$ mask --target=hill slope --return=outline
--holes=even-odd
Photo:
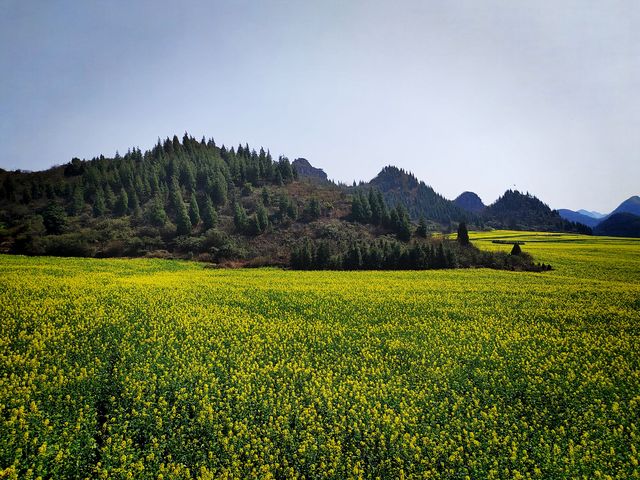
[[[536,197],[528,193],[524,194],[516,190],[507,190],[503,196],[487,207],[483,214],[487,224],[496,228],[505,228],[519,230],[554,231],[570,231],[582,233],[592,233],[588,227],[563,219],[557,211],[551,209]]]
[[[284,156],[275,161],[263,148],[257,152],[245,145],[234,148],[218,147],[212,139],[199,141],[185,134],[181,141],[176,135],[143,152],[136,148],[112,158],[98,157],[88,161],[74,159],[68,164],[36,173],[0,172],[0,252],[80,256],[196,256],[215,261],[255,260],[270,264],[288,264],[292,244],[305,235],[313,238],[328,230],[338,242],[371,237],[372,228],[343,221],[350,213],[350,199],[342,189],[330,182],[319,184],[298,181],[297,171]]]
[[[595,227],[594,232],[597,235],[617,236],[628,237],[640,237],[640,216],[625,212],[620,213],[613,213],[601,222]]]
[[[577,211],[577,213],[593,218],[597,219],[601,219],[605,217],[607,215],[596,211],[590,211],[583,209],[581,209]]]
[[[633,196],[623,202],[615,209],[608,215],[610,216],[619,213],[629,213],[640,216],[640,196]]]
[[[373,179],[369,182],[369,186],[373,187],[381,191],[387,203],[393,206],[401,204],[406,207],[412,219],[416,220],[421,217],[446,224],[452,221],[466,221],[470,215],[454,203],[436,192],[433,188],[420,181],[412,174],[394,166],[387,166]]]
[[[566,209],[559,209],[558,212],[562,218],[569,221],[583,224],[592,228],[596,226],[601,220],[572,210]]]
[[[302,158],[291,164],[285,156],[274,160],[268,151],[251,149],[248,145],[229,148],[216,145],[213,139],[199,141],[186,134],[180,140],[177,136],[160,141],[150,150],[130,149],[126,154],[82,160],[75,158],[67,164],[39,172],[0,172],[0,252],[39,255],[94,256],[157,256],[194,257],[217,262],[287,265],[302,239],[310,239],[323,255],[337,255],[355,246],[370,253],[378,249],[387,253],[407,250],[394,242],[428,242],[428,230],[449,229],[462,220],[476,227],[489,226],[525,229],[582,231],[576,225],[565,221],[534,197],[511,191],[480,214],[465,211],[408,172],[395,167],[386,167],[369,183],[356,188],[337,185],[327,180],[326,174]],[[411,220],[426,219],[417,232]]]
[[[482,212],[486,207],[478,195],[473,192],[465,191],[457,197],[454,201],[455,204],[462,209],[471,213],[478,214]]]
[[[549,267],[534,264],[530,256],[512,257],[475,249],[441,237],[430,238],[425,228],[417,232],[405,208],[387,206],[381,191],[369,190],[366,200],[362,189],[350,194],[348,188],[326,181],[307,181],[284,156],[275,161],[263,148],[258,153],[247,145],[234,148],[218,147],[212,139],[199,141],[185,134],[182,139],[167,139],[144,153],[136,148],[112,158],[97,157],[89,161],[74,159],[68,164],[39,173],[7,172],[0,174],[0,252],[36,255],[123,257],[143,256],[192,258],[230,265],[279,265],[300,268],[342,269],[383,268],[448,268],[485,265],[500,268],[539,270]],[[417,185],[417,199],[424,201],[424,193],[433,191],[408,176],[402,175]],[[456,210],[452,203],[433,193],[438,205]],[[307,162],[297,162],[312,172],[318,172]]]

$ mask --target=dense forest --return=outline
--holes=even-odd
[[[73,159],[70,163],[40,172],[0,171],[0,252],[34,255],[91,256],[102,257],[138,256],[192,258],[225,265],[278,265],[299,268],[443,268],[490,264],[499,268],[524,268],[522,257],[517,262],[484,258],[440,235],[452,231],[465,221],[475,228],[493,227],[581,229],[567,221],[558,222],[550,209],[536,198],[509,191],[481,214],[467,212],[403,170],[388,166],[368,184],[348,186],[328,181],[323,171],[315,168],[302,158],[292,164],[286,157],[272,158],[270,151],[252,149],[247,145],[229,148],[217,145],[213,139],[197,140],[185,133],[182,138],[168,138],[143,153],[138,147],[110,158],[101,156],[88,160]],[[513,223],[510,216],[517,214],[521,221]]]
[[[599,235],[631,237],[640,238],[640,216],[625,212],[621,212],[619,213],[614,213],[607,217],[594,228],[594,232]]]
[[[521,230],[570,232],[592,234],[591,229],[579,223],[564,220],[557,211],[553,210],[533,195],[522,193],[516,190],[510,190],[486,208],[474,192],[465,192],[452,202],[436,192],[433,188],[420,181],[412,174],[396,167],[387,166],[370,182],[361,186],[368,186],[381,191],[386,201],[391,205],[404,205],[411,219],[417,221],[424,217],[432,230],[442,228],[451,231],[456,224],[462,221],[467,222],[479,229],[491,228]]]
[[[582,224],[563,219],[557,211],[551,209],[539,199],[528,193],[524,194],[516,190],[507,190],[498,200],[484,209],[483,213],[488,227],[503,228],[514,230],[555,231],[573,232],[585,234],[592,234],[591,228]]]
[[[419,181],[414,175],[399,168],[387,165],[368,185],[381,191],[386,201],[393,206],[401,204],[405,206],[410,216],[416,219],[423,217],[438,223],[445,224],[475,219],[474,215],[461,209],[453,202],[445,198],[423,182]]]
[[[181,141],[176,135],[144,153],[135,148],[113,158],[98,157],[86,162],[75,158],[67,165],[36,173],[4,172],[0,184],[2,250],[17,253],[92,256],[134,256],[154,253],[158,255],[210,253],[215,259],[247,257],[245,242],[233,237],[256,236],[272,230],[272,223],[280,227],[317,214],[329,206],[321,205],[318,198],[311,196],[306,204],[291,197],[286,187],[296,180],[296,171],[287,158],[272,159],[270,152],[251,150],[247,145],[234,148],[218,147],[212,139],[198,141],[185,134]]]

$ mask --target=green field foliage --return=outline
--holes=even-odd
[[[492,240],[524,240],[522,248],[538,261],[553,264],[554,271],[539,273],[470,269],[392,272],[306,272],[271,269],[216,270],[194,262],[141,259],[82,259],[0,256],[0,478],[381,478],[515,479],[536,478],[640,478],[640,240],[497,231],[471,234],[471,239],[480,249],[511,249]]]

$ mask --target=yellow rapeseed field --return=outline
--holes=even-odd
[[[523,239],[523,250],[555,268],[552,272],[530,273],[480,269],[412,272],[299,272],[270,269],[214,270],[197,263],[159,260],[118,260],[0,257],[0,478],[281,478],[390,478],[511,479],[538,478],[630,479],[640,478],[640,240],[513,232],[491,232],[471,235],[480,248],[509,249],[492,239]]]

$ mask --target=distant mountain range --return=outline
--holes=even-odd
[[[592,228],[595,227],[599,223],[601,219],[590,216],[574,211],[566,209],[559,209],[558,211],[561,217],[567,220],[584,224]]]
[[[412,220],[416,221],[421,218],[444,226],[463,221],[480,228],[506,228],[510,229],[591,233],[590,227],[563,219],[560,215],[534,196],[514,190],[509,190],[491,205],[485,207],[478,195],[472,192],[465,192],[452,202],[439,194],[431,187],[420,181],[411,173],[395,166],[387,166],[373,179],[367,183],[361,183],[356,189],[376,189],[381,191],[387,203],[392,206],[400,204],[406,208]]]
[[[96,256],[204,256],[215,262],[243,261],[253,264],[287,265],[296,245],[303,239],[325,242],[336,255],[359,242],[415,242],[433,232],[452,232],[464,221],[472,229],[508,229],[569,232],[608,235],[640,236],[637,218],[640,213],[640,197],[632,197],[599,221],[597,212],[556,211],[533,195],[509,189],[493,203],[486,206],[476,194],[467,190],[451,201],[409,172],[396,166],[385,166],[371,181],[349,186],[329,181],[326,173],[302,157],[291,162],[285,157],[274,160],[268,151],[251,149],[247,144],[230,148],[216,145],[213,139],[199,141],[185,134],[180,140],[177,136],[159,142],[150,150],[131,149],[125,154],[108,158],[101,155],[90,160],[73,159],[70,163],[38,172],[0,170],[0,252],[41,255]]]
[[[594,229],[594,234],[601,235],[640,237],[640,230],[637,226],[640,219],[640,196],[633,196],[624,201],[609,214],[602,214],[598,212],[591,212],[583,209],[576,211],[565,209],[558,210],[562,218],[574,222],[578,222],[588,226]]]
[[[607,215],[596,211],[589,211],[582,209],[581,209],[577,211],[577,213],[594,218],[599,219],[604,217]]]

